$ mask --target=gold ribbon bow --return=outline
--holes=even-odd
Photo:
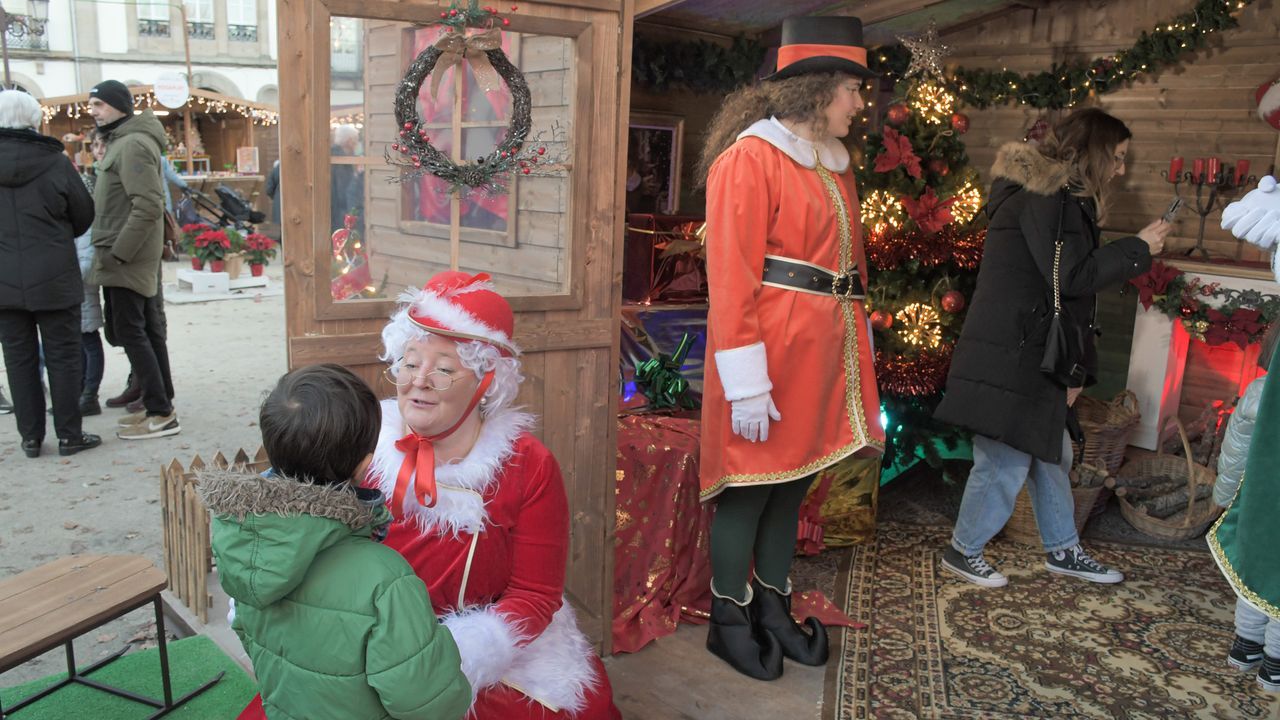
[[[481,33],[468,36],[462,32],[454,32],[444,35],[434,46],[442,51],[432,72],[430,89],[432,97],[436,96],[439,85],[446,70],[456,65],[460,65],[465,58],[471,66],[478,85],[487,93],[499,88],[500,78],[485,52],[501,48],[501,31],[497,28],[492,28]]]

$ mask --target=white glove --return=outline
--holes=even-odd
[[[1271,248],[1280,237],[1280,190],[1274,177],[1265,175],[1259,182],[1258,188],[1248,193],[1241,199],[1228,205],[1223,211],[1221,224],[1222,228],[1231,231],[1235,237],[1244,240],[1265,250]]]
[[[781,421],[781,416],[768,391],[758,395],[731,402],[731,422],[732,432],[751,442],[767,442],[770,420]]]

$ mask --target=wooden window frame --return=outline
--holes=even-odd
[[[585,171],[573,172],[572,152],[577,148],[589,148],[593,129],[590,120],[591,94],[597,69],[592,66],[593,30],[591,23],[552,18],[512,15],[507,31],[567,38],[574,42],[573,67],[575,79],[572,97],[573,118],[572,133],[568,143],[570,149],[569,200],[565,216],[570,238],[566,262],[570,274],[567,292],[553,295],[515,296],[508,299],[514,311],[581,310],[585,301],[584,273],[578,271],[586,265],[587,238],[602,230],[586,213],[575,213],[576,198],[587,197],[590,179]],[[388,318],[398,303],[392,298],[334,301],[328,280],[329,236],[313,224],[311,245],[315,318],[321,320]],[[400,4],[391,0],[316,0],[308,5],[311,28],[328,28],[331,16],[425,24],[436,21],[447,5]],[[312,191],[308,211],[311,218],[329,217],[329,133],[315,131],[310,138],[309,178]],[[328,129],[330,106],[327,98],[331,84],[329,58],[330,38],[328,32],[311,32],[311,57],[326,61],[313,63],[314,85],[326,97],[310,105],[311,127]],[[369,154],[372,138],[364,138],[365,156],[338,159],[349,164],[377,165],[381,160]],[[513,216],[508,228],[519,225]],[[613,128],[599,128],[599,132],[611,132]]]

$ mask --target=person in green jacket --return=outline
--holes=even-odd
[[[198,489],[212,513],[212,542],[221,584],[235,603],[232,625],[250,657],[261,689],[261,709],[270,720],[454,720],[465,716],[473,698],[452,634],[438,625],[424,584],[399,553],[378,543],[391,519],[379,491],[357,488],[372,457],[380,429],[380,405],[371,390],[355,374],[335,364],[308,366],[284,375],[262,405],[259,418],[265,449],[273,468],[260,475],[229,470],[201,472]]]

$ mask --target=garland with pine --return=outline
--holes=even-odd
[[[632,79],[638,86],[655,92],[663,92],[673,89],[685,89],[697,94],[726,94],[753,81],[763,63],[768,48],[757,41],[740,37],[735,38],[729,47],[703,40],[684,40],[664,41],[638,36],[633,40],[632,67]]]

